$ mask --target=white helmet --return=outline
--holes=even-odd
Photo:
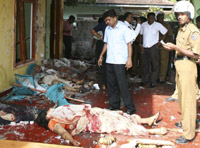
[[[189,18],[192,19],[194,18],[194,6],[188,1],[182,0],[184,1],[180,1],[176,3],[173,9],[176,16],[176,13],[181,13],[179,12],[184,13],[189,13]]]
[[[164,12],[162,11],[157,11],[155,14],[155,19],[157,20],[158,15],[164,15]]]

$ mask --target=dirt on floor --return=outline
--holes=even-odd
[[[160,115],[158,125],[153,127],[145,126],[147,128],[165,127],[168,128],[177,128],[173,125],[177,122],[181,121],[181,115],[179,105],[177,102],[172,101],[168,102],[166,98],[172,95],[174,90],[174,84],[172,83],[165,84],[161,84],[154,88],[149,88],[149,86],[139,87],[139,82],[130,83],[130,87],[132,98],[137,110],[136,113],[142,117],[148,117],[153,115],[160,111]],[[45,143],[52,144],[70,145],[67,141],[62,139],[58,136],[52,132],[43,128],[38,126],[36,123],[30,124],[21,123],[20,125],[12,125],[14,126],[9,125],[0,127],[0,139],[4,139],[22,141],[28,141]],[[173,142],[175,145],[174,148],[200,148],[200,134],[196,132],[196,137],[194,141],[190,143],[182,145],[175,144],[174,139],[182,135],[180,132],[169,131],[166,135],[160,136],[162,135],[137,136],[133,136],[113,135],[116,139],[116,143],[112,146],[108,146],[97,144],[97,140],[104,134],[99,134],[84,132],[74,137],[77,140],[81,142],[81,146],[87,148],[94,147],[98,148],[109,147],[116,147],[116,148],[132,139],[139,138],[148,139],[165,140]],[[106,102],[108,98],[106,90],[96,90],[80,96],[80,98],[88,101],[92,102],[92,107],[96,107],[107,108],[109,107]],[[52,104],[45,102],[41,104],[41,100],[34,100],[31,105],[29,101],[14,102],[14,103],[26,105],[31,106],[35,106],[41,108],[52,106]],[[197,118],[200,120],[199,114],[197,114]],[[121,110],[125,111],[125,107]],[[198,108],[198,112],[200,111]]]

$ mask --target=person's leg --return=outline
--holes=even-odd
[[[190,140],[194,138],[195,136],[196,118],[196,112],[197,114],[196,105],[196,87],[197,71],[196,64],[191,61],[187,60],[181,60],[177,62],[176,63],[177,72],[179,76],[179,83],[177,84],[178,88],[178,94],[180,89],[181,91],[181,96],[178,95],[179,99],[181,100],[180,103],[181,107],[182,119],[183,137],[186,139]]]
[[[107,86],[108,94],[110,109],[116,110],[114,109],[120,109],[120,99],[119,90],[117,84],[116,78],[114,70],[114,65],[112,64],[106,64],[106,70]]]
[[[144,52],[142,54],[142,83],[146,84],[147,82],[148,84],[149,78],[149,71],[150,57],[150,49],[148,48],[144,48]]]
[[[71,59],[71,52],[72,44],[72,40],[70,36],[64,36],[65,38],[65,57],[69,59],[70,57]]]
[[[159,118],[160,112],[159,112],[153,116],[146,118],[141,118],[140,122],[141,120],[141,124],[146,124],[151,125],[156,124],[157,119]]]
[[[128,84],[126,77],[125,70],[125,65],[123,64],[115,64],[114,67],[114,72],[116,76],[117,84],[120,91],[120,95],[122,96],[124,103],[127,109],[127,111],[131,112],[132,113],[136,111],[134,110],[136,110],[134,105],[133,102],[129,89]]]
[[[163,82],[167,79],[166,78],[168,67],[169,53],[170,52],[164,49],[164,48],[160,48],[160,62],[159,75],[159,79],[162,83]]]
[[[158,81],[159,67],[159,50],[155,44],[154,46],[150,48],[151,52],[150,51],[151,63],[151,73],[152,71],[151,76],[151,83],[157,84],[156,83],[157,79]]]
[[[158,134],[163,135],[167,133],[167,129],[165,127],[161,127],[161,128],[147,129],[145,130],[150,134]]]

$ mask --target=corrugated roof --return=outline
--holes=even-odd
[[[119,4],[124,5],[122,4],[127,5],[127,4],[134,5],[169,5],[171,6],[175,4],[176,3],[166,0],[96,0],[96,3],[99,4]]]

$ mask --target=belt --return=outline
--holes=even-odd
[[[175,55],[175,60],[189,60],[195,62],[198,60],[196,59],[195,59],[185,56],[179,56]]]
[[[195,60],[191,58],[186,56],[179,56],[175,55],[175,60],[185,60],[183,59],[190,60]]]

